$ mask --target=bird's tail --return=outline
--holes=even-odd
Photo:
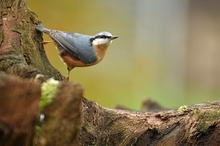
[[[48,33],[50,30],[46,28],[40,23],[38,25],[37,23],[36,29],[41,32]]]

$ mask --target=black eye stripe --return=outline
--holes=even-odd
[[[99,35],[92,37],[89,39],[92,47],[92,42],[96,39],[100,38],[107,39],[108,38],[109,39],[113,37],[111,36],[102,35]]]
[[[111,38],[111,36],[101,35],[99,35],[94,38]]]

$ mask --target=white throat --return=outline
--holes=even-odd
[[[111,40],[107,38],[97,38],[93,40],[92,43],[94,45],[107,45],[111,44],[112,40]]]

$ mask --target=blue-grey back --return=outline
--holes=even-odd
[[[76,58],[88,64],[89,64],[93,63],[97,61],[97,57],[95,53],[92,45],[90,41],[91,36],[79,34],[77,33],[71,33],[58,31],[53,35],[51,34],[50,36],[65,50],[67,51]]]

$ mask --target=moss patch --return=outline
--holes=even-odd
[[[195,114],[194,112],[195,116],[197,122],[198,120],[197,129],[200,132],[206,132],[210,126],[214,125],[214,122],[218,120],[219,118],[220,120],[220,109],[216,109],[215,111],[211,111],[207,110],[206,112],[203,108],[203,110],[199,111],[201,110],[197,110]]]
[[[40,108],[42,109],[50,103],[51,103],[52,100],[56,93],[59,91],[58,88],[60,84],[60,82],[56,80],[55,80],[52,78],[51,78],[46,81],[48,82],[44,82],[41,87],[41,93],[42,91],[41,95]]]

